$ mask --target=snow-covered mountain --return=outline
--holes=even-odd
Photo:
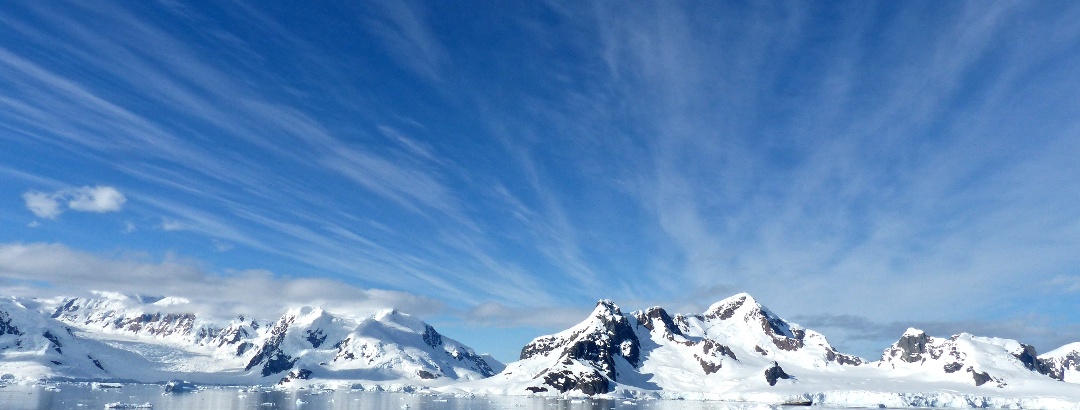
[[[15,300],[9,299],[0,299],[0,373],[31,379],[61,375],[75,378],[96,379],[111,377],[106,366],[97,356],[109,350],[108,346],[76,336],[70,327],[46,317]]]
[[[34,376],[117,379],[154,382],[180,378],[205,383],[277,384],[300,385],[316,382],[378,385],[382,387],[439,385],[459,380],[471,380],[492,376],[503,364],[477,354],[470,348],[437,332],[433,327],[404,313],[390,309],[366,318],[341,317],[315,307],[298,307],[289,310],[276,320],[258,320],[242,317],[221,323],[186,311],[188,302],[184,299],[133,297],[110,293],[99,293],[96,298],[67,298],[39,303],[37,311],[24,308],[18,311],[20,320],[50,323],[69,337],[93,344],[97,355],[107,357],[118,365],[106,373],[69,372],[61,368],[35,372]],[[16,373],[25,366],[11,366]]]
[[[914,376],[924,380],[944,380],[973,383],[976,387],[988,384],[1004,387],[1012,377],[1028,378],[1037,373],[1058,380],[1063,380],[1062,372],[1046,360],[1038,358],[1033,347],[1010,339],[980,337],[965,333],[946,338],[931,337],[921,330],[909,328],[898,341],[885,350],[877,366],[889,369],[892,374]]]
[[[1080,342],[1075,342],[1063,346],[1059,348],[1038,356],[1038,359],[1045,368],[1055,377],[1071,383],[1080,383]]]
[[[306,379],[332,380],[405,381],[421,381],[436,380],[449,381],[481,379],[496,374],[485,359],[466,346],[437,332],[433,327],[409,315],[393,310],[386,310],[358,322],[334,316],[318,308],[304,307],[290,310],[260,336],[253,354],[244,369],[256,372],[264,377],[290,372],[283,380],[287,382]]]
[[[536,338],[522,348],[519,361],[504,365],[438,333],[433,327],[405,313],[388,309],[367,317],[341,316],[316,307],[296,307],[275,318],[237,317],[223,322],[191,313],[189,302],[175,298],[149,298],[100,293],[95,298],[40,300],[0,299],[0,375],[22,379],[54,378],[156,382],[180,378],[199,383],[279,385],[297,387],[311,384],[386,389],[431,388],[448,393],[679,398],[837,406],[1063,408],[1080,408],[1080,342],[1040,355],[1030,346],[1014,340],[959,334],[944,339],[910,328],[874,362],[840,352],[821,334],[786,321],[744,293],[719,301],[700,314],[671,314],[660,306],[626,314],[611,300],[601,300],[583,322],[561,332]]]
[[[520,359],[492,378],[442,387],[442,391],[481,394],[542,395],[596,395],[720,400],[798,404],[812,403],[829,406],[1065,408],[1080,408],[1080,385],[1061,382],[1061,368],[1076,369],[1080,361],[1080,345],[1069,346],[1039,357],[1032,347],[1012,340],[961,335],[939,339],[912,328],[873,362],[838,352],[822,334],[783,320],[747,294],[739,294],[713,304],[703,314],[670,314],[659,306],[625,315],[612,301],[602,300],[585,320],[564,331],[535,339],[522,349]]]
[[[523,348],[519,362],[512,363],[496,377],[476,384],[479,389],[501,390],[507,388],[536,393],[557,393],[576,392],[586,394],[609,393],[621,387],[645,390],[667,390],[709,392],[723,391],[737,385],[763,387],[794,383],[799,375],[808,371],[827,372],[865,364],[861,358],[840,353],[819,333],[788,323],[762,306],[748,294],[739,294],[714,304],[703,314],[672,316],[659,306],[625,315],[612,301],[601,300],[587,319],[572,328],[556,334],[537,338]]]

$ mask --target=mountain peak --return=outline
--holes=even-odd
[[[909,327],[903,334],[901,337],[909,336],[918,337],[925,335],[925,331],[913,327]]]
[[[592,315],[594,317],[617,317],[622,315],[621,309],[610,299],[600,299],[597,303]]]
[[[732,317],[736,311],[743,309],[764,310],[763,306],[754,298],[747,293],[738,293],[715,303],[708,308],[705,313],[705,317],[718,318],[725,320]]]

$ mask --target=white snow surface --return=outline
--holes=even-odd
[[[0,303],[0,323],[7,319],[21,334],[0,334],[0,346],[16,346],[0,351],[0,372],[24,380],[47,378],[86,380],[121,380],[152,383],[178,379],[204,384],[246,384],[302,386],[314,383],[394,390],[441,385],[461,379],[470,380],[493,375],[489,360],[501,369],[503,364],[481,356],[465,345],[443,336],[425,322],[392,309],[367,318],[340,317],[316,307],[295,307],[273,321],[239,317],[224,324],[182,312],[187,299],[163,297],[134,297],[98,291],[94,298],[68,298],[26,301],[34,310],[11,298]],[[51,342],[40,334],[47,332],[60,338],[63,354],[49,348]],[[96,367],[88,356],[98,359],[103,369]]]
[[[671,316],[677,331],[665,327],[648,315],[659,311],[655,308],[623,316],[610,301],[602,301],[587,319],[565,331],[537,338],[524,349],[539,348],[543,352],[509,364],[505,370],[492,378],[443,387],[441,391],[461,394],[583,396],[587,394],[574,387],[561,392],[556,386],[568,380],[589,380],[590,373],[604,366],[572,352],[581,350],[582,341],[598,335],[609,340],[619,339],[610,324],[625,319],[639,341],[638,364],[618,353],[612,354],[616,378],[607,380],[609,390],[601,396],[615,397],[714,400],[778,404],[799,403],[843,407],[987,407],[1016,408],[1080,408],[1080,386],[1056,380],[1027,368],[1014,354],[1023,351],[1023,345],[1014,340],[978,337],[964,333],[950,338],[930,338],[930,348],[941,348],[945,355],[912,363],[891,358],[889,349],[878,362],[869,362],[836,352],[822,334],[783,321],[746,294],[739,294],[711,306],[704,314]],[[775,385],[769,385],[764,372],[776,362],[792,378],[775,380]],[[963,365],[961,371],[947,373],[944,368],[954,349]],[[965,372],[968,365],[978,372],[985,372],[994,380],[977,387],[972,373]],[[904,336],[922,335],[921,331],[912,328]],[[546,376],[555,374],[554,383],[547,382]],[[625,352],[633,349],[618,348],[611,352]]]
[[[625,314],[613,302],[603,299],[584,321],[562,332],[537,338],[523,348],[522,360],[504,365],[442,335],[422,320],[392,309],[366,317],[341,316],[316,307],[294,307],[275,319],[239,317],[225,323],[183,313],[186,299],[98,294],[95,298],[43,300],[0,299],[0,371],[4,380],[31,381],[43,378],[85,380],[155,382],[179,379],[202,384],[276,385],[286,388],[309,386],[402,391],[425,389],[461,395],[532,395],[580,397],[592,394],[603,397],[714,400],[771,404],[798,403],[842,407],[972,407],[1080,409],[1080,343],[1071,344],[1033,358],[1033,349],[1017,341],[962,333],[948,338],[930,336],[911,328],[875,362],[839,353],[822,334],[783,320],[745,293],[719,301],[700,314],[670,314],[658,307]],[[1060,368],[1063,382],[1044,373]],[[767,379],[766,372],[790,376]]]

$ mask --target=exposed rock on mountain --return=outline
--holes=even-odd
[[[95,337],[118,340],[117,345],[138,353],[149,352],[157,356],[142,358],[157,364],[124,367],[139,367],[142,371],[124,373],[124,377],[138,380],[161,381],[176,378],[208,378],[198,381],[220,383],[296,383],[309,380],[359,380],[402,383],[445,383],[460,379],[471,380],[495,375],[489,360],[501,369],[502,364],[476,354],[472,349],[442,335],[431,326],[404,313],[390,310],[359,320],[337,316],[318,308],[304,307],[291,309],[268,325],[241,316],[223,325],[184,311],[187,301],[175,298],[150,298],[101,293],[99,298],[84,299],[72,298],[60,300],[49,310],[52,317]],[[8,329],[4,317],[0,317],[0,329]],[[176,357],[176,361],[158,362],[159,358]]]
[[[1072,383],[1080,383],[1080,341],[1066,345],[1037,357],[1036,361],[1040,370],[1054,378]]]
[[[60,376],[91,379],[109,378],[110,374],[105,364],[96,357],[103,353],[108,354],[110,347],[94,341],[77,337],[71,329],[63,324],[29,309],[19,302],[9,299],[0,299],[0,372],[20,376],[27,379],[51,376]]]
[[[755,380],[762,385],[776,385],[780,381],[795,382],[785,370],[789,366],[824,367],[856,366],[863,363],[863,359],[838,353],[820,334],[788,323],[770,312],[748,295],[740,294],[713,305],[703,314],[673,316],[659,306],[625,315],[611,300],[600,300],[588,318],[571,328],[553,335],[536,338],[522,349],[520,361],[510,365],[490,383],[507,383],[520,386],[521,391],[546,394],[575,392],[582,394],[607,393],[620,386],[648,389],[664,389],[671,380],[689,380],[702,386],[737,379]]]
[[[879,366],[910,374],[918,374],[931,379],[966,381],[976,386],[989,385],[1005,388],[1010,377],[1027,377],[1031,372],[1062,381],[1062,375],[1047,361],[1038,358],[1033,347],[1010,339],[979,337],[964,333],[947,338],[930,337],[923,331],[911,328],[906,331],[898,341],[884,351]]]

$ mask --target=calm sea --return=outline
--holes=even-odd
[[[125,385],[121,388],[100,389],[84,384],[61,384],[55,387],[29,386],[9,386],[0,388],[0,410],[104,409],[108,403],[140,404],[148,403],[156,410],[204,409],[209,410],[334,410],[357,409],[426,409],[439,410],[462,409],[484,410],[493,409],[533,409],[538,410],[583,409],[717,410],[722,409],[755,409],[775,407],[715,402],[664,400],[593,400],[522,397],[461,397],[421,394],[342,391],[244,391],[238,388],[213,387],[191,392],[165,395],[162,385]]]

